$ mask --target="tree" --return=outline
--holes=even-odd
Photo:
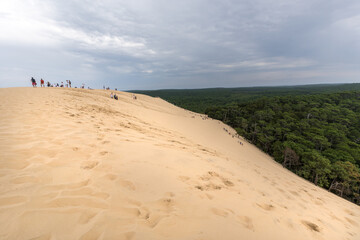
[[[316,185],[318,185],[322,187],[326,187],[328,184],[328,175],[329,175],[331,171],[331,167],[330,162],[327,158],[323,157],[320,153],[315,150],[312,150],[312,151],[304,153],[303,157],[302,158],[303,166],[301,171],[301,175],[305,177],[306,179],[310,180]]]
[[[331,171],[331,175],[332,181],[330,185],[329,190],[334,192],[342,197],[346,194],[349,197],[357,198],[356,193],[360,192],[359,191],[360,185],[360,170],[354,165],[350,162],[346,161],[347,162],[337,161],[336,163],[332,165]]]
[[[299,157],[296,153],[295,151],[288,147],[286,147],[284,151],[284,160],[282,164],[284,168],[285,167],[290,169],[294,166],[296,166],[300,165]]]

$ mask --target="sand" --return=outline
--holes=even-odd
[[[234,130],[220,122],[174,106],[163,100],[137,94],[137,100],[132,99],[132,94],[119,92],[119,102],[109,98],[110,91],[54,88],[10,88],[0,90],[0,239],[147,239],[211,240],[226,239],[275,239],[292,239],[296,240],[313,239],[335,240],[346,239],[360,239],[360,207],[320,188],[298,177],[275,162],[268,156],[244,140],[235,136]]]

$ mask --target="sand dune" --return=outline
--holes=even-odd
[[[0,90],[0,111],[1,115],[0,134],[0,239],[83,239],[192,239],[196,240],[241,239],[292,239],[296,240],[311,239],[337,240],[344,239],[360,239],[360,207],[336,196],[296,176],[276,163],[268,156],[247,142],[236,137],[234,131],[222,123],[179,108],[160,99],[139,95],[137,100],[133,100],[130,93],[119,93],[119,101],[109,99],[109,91],[50,88],[11,88]]]

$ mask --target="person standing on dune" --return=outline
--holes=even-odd
[[[36,87],[36,81],[32,76],[31,80],[33,88],[34,87]]]
[[[45,87],[44,81],[41,77],[40,84],[41,82],[41,87]]]

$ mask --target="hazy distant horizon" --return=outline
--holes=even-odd
[[[170,90],[192,90],[211,89],[227,89],[246,88],[268,88],[275,87],[273,88],[280,87],[293,87],[312,86],[318,86],[325,85],[323,86],[336,85],[345,85],[356,84],[360,84],[360,82],[356,83],[357,82],[351,82],[347,83],[346,82],[342,83],[323,83],[307,84],[287,85],[271,85],[263,86],[265,85],[253,86],[248,86],[242,87],[244,86],[232,87],[220,87],[222,86],[217,87],[213,87],[193,88],[178,88],[158,89],[136,89],[124,90],[127,91],[151,91]]]
[[[100,2],[71,0],[64,2],[52,0],[6,0],[0,2],[0,87],[30,86],[30,77],[58,83],[69,79],[79,87],[82,83],[93,88],[102,88],[103,85],[124,90],[137,89],[193,89],[197,88],[299,85],[311,84],[360,82],[360,2],[356,0],[337,1],[315,0],[294,1],[276,0],[271,2],[266,0],[246,1],[229,0],[225,1],[192,1],[136,0],[132,1],[118,0],[108,0]]]

